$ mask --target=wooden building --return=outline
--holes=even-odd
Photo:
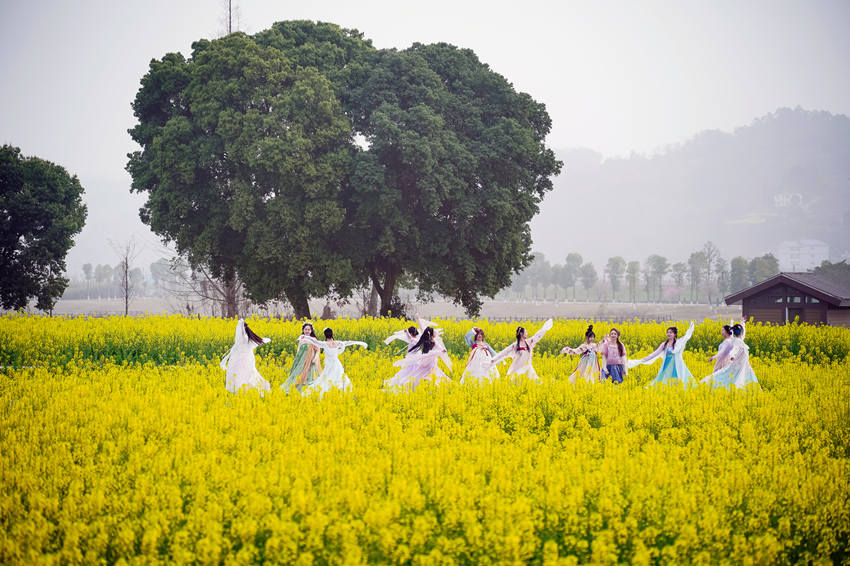
[[[783,272],[751,287],[725,297],[726,305],[742,303],[742,315],[757,321],[785,324],[798,318],[800,322],[812,324],[826,324],[836,326],[850,327],[850,286],[840,284],[811,273]]]

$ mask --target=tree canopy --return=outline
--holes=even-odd
[[[73,242],[73,237],[81,231],[88,211],[82,201],[83,189],[77,177],[69,174],[63,167],[36,157],[22,157],[19,148],[5,145],[0,148],[0,300],[5,309],[25,308],[31,298],[37,299],[37,308],[50,312],[67,285],[65,257]]]
[[[561,165],[543,142],[552,124],[545,108],[494,72],[471,51],[445,44],[415,45],[403,51],[374,49],[360,33],[330,24],[297,21],[280,22],[252,37],[237,33],[218,40],[195,42],[191,59],[172,53],[152,62],[133,105],[139,124],[129,132],[143,148],[129,157],[134,190],[148,194],[141,218],[196,265],[206,265],[217,278],[240,279],[253,299],[287,298],[299,316],[309,316],[308,298],[335,292],[342,295],[369,281],[380,293],[382,314],[386,314],[400,278],[414,281],[422,291],[445,294],[474,314],[480,309],[482,295],[493,296],[531,261],[529,223]]]

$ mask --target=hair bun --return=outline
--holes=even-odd
[[[593,329],[593,325],[591,324],[590,326],[589,324],[588,331],[592,331]]]

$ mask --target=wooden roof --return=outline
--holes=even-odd
[[[805,272],[783,272],[748,288],[726,296],[724,300],[726,304],[730,305],[766,290],[778,284],[784,284],[805,292],[823,301],[838,307],[850,307],[850,286],[827,279],[813,273]]]

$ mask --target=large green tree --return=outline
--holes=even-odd
[[[82,201],[83,189],[77,177],[70,175],[62,166],[34,157],[24,158],[18,148],[5,145],[0,148],[0,300],[4,309],[21,309],[34,297],[40,310],[50,311],[67,286],[65,257],[73,242],[73,237],[81,231],[88,211]]]
[[[510,283],[511,274],[530,264],[530,223],[561,164],[543,142],[552,124],[544,106],[523,93],[517,93],[509,82],[480,61],[473,52],[445,44],[426,45],[416,44],[404,51],[380,50],[370,58],[368,75],[351,93],[351,113],[355,129],[365,137],[368,147],[356,155],[349,200],[355,237],[350,240],[352,256],[358,256],[381,298],[381,314],[386,314],[399,278],[405,273],[414,279],[421,290],[449,296],[472,316],[479,313],[482,295],[492,296]]]
[[[328,79],[314,67],[302,67],[280,50],[237,33],[218,40],[195,42],[191,59],[175,53],[151,62],[132,107],[140,123],[129,132],[143,148],[129,156],[128,170],[133,178],[132,189],[148,195],[140,217],[163,239],[174,243],[193,266],[203,266],[231,287],[239,277],[251,297],[260,302],[275,298],[287,298],[298,316],[310,316],[308,298],[335,290],[345,295],[355,282],[351,263],[337,244],[346,216],[339,198],[353,151],[350,125]],[[226,316],[236,315],[236,296],[225,308]]]

